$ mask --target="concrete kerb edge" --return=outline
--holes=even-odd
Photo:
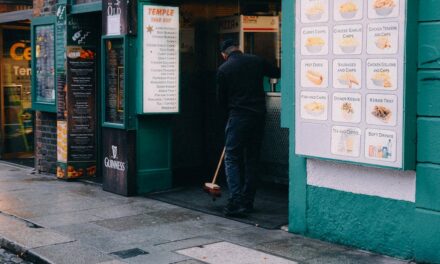
[[[9,162],[4,160],[0,160],[0,164],[6,165],[10,167],[16,168],[18,169],[27,170],[29,174],[40,175],[40,176],[51,177],[57,178],[58,180],[72,181],[76,181],[81,182],[87,185],[102,187],[102,183],[96,182],[90,180],[85,178],[69,179],[61,179],[56,177],[56,175],[54,174],[38,172],[33,167],[29,167],[27,166]]]
[[[0,237],[0,247],[4,248],[9,251],[10,251],[18,256],[24,260],[32,262],[36,264],[54,264],[54,263],[46,259],[42,256],[36,253],[32,250],[27,248],[20,244],[2,237]]]
[[[0,160],[0,164],[9,166],[10,167],[22,169],[31,171],[34,170],[35,170],[35,168],[26,166],[24,165],[14,163],[3,160]]]

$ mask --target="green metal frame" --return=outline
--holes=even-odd
[[[32,19],[31,24],[31,35],[32,57],[31,65],[32,69],[32,76],[31,80],[32,84],[31,92],[32,104],[32,109],[38,111],[51,112],[56,113],[57,99],[56,73],[55,71],[53,82],[54,80],[54,89],[55,97],[54,102],[45,102],[37,101],[36,94],[36,57],[35,32],[35,28],[39,26],[45,26],[50,25],[53,27],[54,37],[54,50],[56,47],[56,16],[46,16],[42,17],[36,17]],[[54,52],[54,69],[56,72],[56,62],[55,49]]]
[[[130,104],[127,103],[130,97],[129,94],[128,77],[129,79],[128,73],[130,68],[128,51],[129,49],[127,45],[127,35],[113,35],[111,36],[103,36],[101,39],[101,83],[102,87],[101,92],[101,121],[102,127],[105,127],[121,129],[126,129],[129,117],[129,112],[131,112],[127,108]],[[106,122],[106,114],[105,110],[106,104],[105,98],[106,94],[106,71],[105,67],[107,50],[105,46],[105,41],[114,39],[122,39],[123,43],[124,51],[124,100],[123,104],[124,110],[124,123],[122,124]]]
[[[181,111],[181,103],[180,82],[180,73],[179,75],[179,88],[178,102],[179,106],[177,112],[167,113],[158,112],[152,113],[145,113],[143,110],[143,36],[144,38],[143,29],[143,7],[146,5],[171,6],[177,4],[173,1],[170,1],[170,3],[166,4],[149,1],[141,0],[140,1],[137,7],[138,17],[138,25],[137,46],[139,51],[138,55],[139,61],[138,61],[140,66],[137,67],[137,79],[136,84],[137,82],[136,96],[137,100],[136,101],[136,113],[139,115],[168,115],[179,114]],[[179,67],[178,71],[180,72],[180,62],[178,66]]]
[[[91,12],[102,11],[102,2],[100,1],[98,2],[87,3],[81,4],[73,4],[72,2],[71,10],[70,14],[74,14],[85,13]],[[73,0],[72,1],[73,3]]]
[[[417,98],[418,94],[417,89],[417,71],[418,49],[418,9],[419,1],[407,0],[406,19],[406,37],[405,41],[406,45],[405,52],[405,66],[404,79],[405,77],[404,86],[404,104],[403,108],[404,110],[403,131],[404,135],[403,152],[403,170],[416,170],[417,128]]]
[[[102,0],[96,1],[97,2],[85,3],[78,4],[77,5],[76,0],[58,0],[58,4],[69,4],[71,7],[69,14],[71,14],[86,13],[91,12],[102,11]]]

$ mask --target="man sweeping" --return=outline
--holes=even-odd
[[[217,95],[219,103],[228,109],[228,117],[225,132],[225,168],[227,181],[230,194],[227,205],[223,208],[223,213],[227,216],[239,216],[252,212],[256,189],[256,184],[261,144],[263,136],[265,123],[266,103],[263,81],[264,77],[279,78],[280,74],[279,69],[258,56],[246,54],[240,51],[237,43],[230,39],[224,41],[220,46],[222,57],[226,60],[217,70]]]

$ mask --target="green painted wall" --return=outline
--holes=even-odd
[[[440,263],[440,212],[430,210],[418,209],[416,211],[416,221],[415,225],[416,227],[415,238],[416,236],[415,245],[415,254],[417,262],[428,263]]]
[[[418,76],[418,103],[417,112],[419,117],[417,122],[418,134],[417,172],[416,195],[415,230],[415,258],[417,261],[433,263],[440,263],[440,153],[440,103],[439,105],[440,96],[440,1],[436,0],[419,0],[419,47],[418,51],[419,55],[418,65],[419,69]]]
[[[414,257],[414,204],[410,202],[400,201],[372,196],[362,195],[333,190],[331,189],[308,186],[307,191],[307,234],[312,237],[337,243],[347,245],[380,253],[408,259]]]

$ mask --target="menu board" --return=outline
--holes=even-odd
[[[175,113],[179,111],[179,9],[175,7],[145,5],[143,8],[143,105],[143,113]]]
[[[68,102],[67,109],[68,113],[67,117],[68,123],[68,161],[95,161],[95,136],[96,126],[95,108],[96,58],[95,60],[96,53],[93,48],[89,48],[74,46],[69,46],[67,50],[67,57],[68,71],[67,78],[68,85],[67,96]]]
[[[105,99],[105,122],[120,124],[124,124],[124,100],[125,96],[124,67],[124,52],[123,39],[108,39],[105,41],[106,51],[105,67],[106,76],[105,80],[106,84]]]
[[[55,52],[54,43],[55,31],[53,25],[41,25],[35,27],[35,63],[36,71],[35,84],[36,98],[37,102],[54,103],[55,99]]]
[[[403,124],[405,53],[406,0],[301,0],[296,2],[296,55],[295,89],[296,99],[296,154],[300,155],[397,168],[403,168],[403,145],[404,141]]]

